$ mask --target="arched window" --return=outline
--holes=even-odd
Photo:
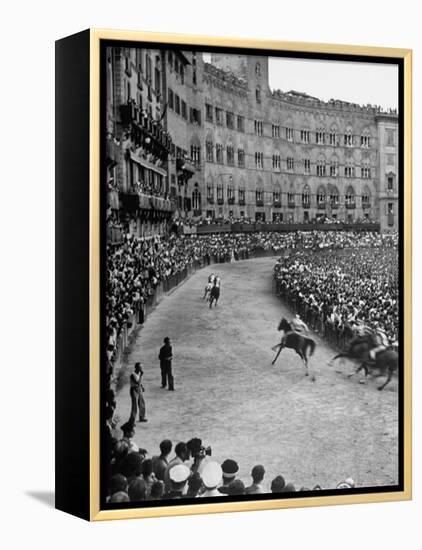
[[[199,168],[201,164],[201,149],[199,137],[195,136],[191,138],[191,152],[190,156],[193,163],[197,168]]]
[[[295,207],[295,190],[293,184],[291,182],[287,196],[288,202],[288,207],[293,208]]]
[[[345,202],[346,208],[355,208],[355,194],[354,190],[352,186],[349,186],[346,190],[345,198]]]
[[[394,191],[395,187],[395,183],[396,177],[394,173],[395,172],[388,172],[390,173],[386,174],[386,183],[387,191],[390,192]]]
[[[333,155],[330,160],[330,177],[336,177],[340,174],[339,173],[338,169],[339,163],[338,159],[336,155]]]
[[[317,207],[320,208],[325,208],[326,200],[326,192],[325,187],[321,185],[321,186],[318,187],[317,194]]]
[[[310,206],[310,190],[309,185],[306,184],[303,189],[302,196],[302,206],[305,208],[309,208]]]
[[[338,141],[338,130],[336,125],[334,123],[330,128],[329,138],[329,142],[331,146],[336,146],[339,144]]]
[[[361,177],[365,179],[367,179],[371,178],[371,173],[370,160],[367,156],[362,159],[361,172]]]
[[[351,126],[347,126],[344,135],[344,145],[347,146],[353,146],[354,144],[354,140],[353,129]]]
[[[329,200],[331,208],[334,209],[338,208],[339,202],[339,192],[337,187],[335,186],[330,186],[329,191]]]
[[[371,193],[369,188],[366,184],[365,186],[362,193],[362,208],[370,208],[371,206]]]
[[[344,176],[348,178],[355,177],[355,171],[354,162],[352,158],[350,157],[346,159],[344,169]]]
[[[326,166],[325,157],[322,155],[321,154],[318,158],[317,162],[316,171],[317,176],[319,176],[321,177],[326,175]]]
[[[369,148],[371,145],[370,133],[368,129],[364,129],[362,133],[360,139],[360,143],[361,147],[365,148]]]
[[[274,187],[273,192],[273,202],[274,206],[278,207],[281,206],[281,187],[279,183],[277,182]]]
[[[206,138],[206,144],[205,142],[206,152],[206,161],[209,162],[214,162],[214,147],[212,134],[208,134]]]
[[[192,206],[194,211],[194,215],[199,215],[198,213],[201,209],[201,192],[200,194],[198,183],[195,183],[194,187],[194,191],[192,193]]]

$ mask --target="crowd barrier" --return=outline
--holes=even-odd
[[[258,222],[252,223],[245,223],[235,222],[237,223],[212,224],[197,226],[195,234],[200,235],[226,233],[271,232],[317,231],[371,231],[380,232],[380,224],[375,222],[359,223],[342,223],[342,222],[330,224],[331,223],[262,223]]]
[[[265,249],[258,247],[253,250],[242,249],[232,254],[206,255],[195,261],[189,266],[177,273],[171,275],[165,279],[156,287],[154,292],[130,317],[124,325],[117,340],[113,364],[113,373],[115,377],[121,367],[134,330],[145,322],[149,315],[161,301],[163,297],[177,287],[197,271],[212,264],[226,263],[249,259],[275,256],[281,254],[271,249]]]
[[[298,313],[303,321],[307,324],[310,329],[317,333],[334,347],[342,351],[346,351],[353,336],[346,329],[336,326],[321,313],[314,308],[308,305],[296,292],[287,290],[282,288],[279,281],[275,280],[275,292],[281,299],[294,313]]]

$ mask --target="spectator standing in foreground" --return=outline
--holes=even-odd
[[[165,471],[168,465],[168,458],[172,449],[172,442],[167,439],[160,442],[160,448],[161,454],[158,456],[153,456],[152,461],[152,465],[153,471],[157,479],[163,481],[164,477]]]
[[[189,459],[190,455],[187,445],[183,442],[179,442],[175,447],[175,451],[176,455],[169,463],[164,473],[165,490],[169,492],[170,486],[170,473],[171,469],[178,465],[184,464]]]
[[[140,362],[135,363],[134,372],[131,373],[130,378],[130,393],[132,405],[131,408],[131,416],[135,421],[138,412],[139,414],[139,422],[147,422],[147,419],[145,417],[146,410],[145,403],[143,396],[144,388],[142,384],[142,380],[143,372]]]
[[[161,374],[161,387],[166,388],[168,382],[168,387],[169,391],[174,391],[174,380],[172,372],[172,348],[169,337],[164,337],[164,345],[160,349],[159,355]]]
[[[263,478],[264,480],[265,470],[262,465],[257,465],[252,468],[251,477],[252,475],[253,484],[245,489],[246,494],[261,494],[265,492],[262,486]]]

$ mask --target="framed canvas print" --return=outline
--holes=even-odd
[[[263,41],[100,30],[88,30],[56,42],[56,507],[83,518],[98,520],[411,499],[411,51],[405,49]]]

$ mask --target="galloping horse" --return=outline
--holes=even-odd
[[[310,338],[308,338],[296,332],[292,332],[292,328],[289,322],[284,318],[282,318],[278,327],[278,331],[283,330],[286,335],[283,341],[272,348],[274,351],[279,348],[277,353],[272,363],[273,366],[284,347],[294,349],[301,358],[306,368],[306,377],[309,373],[307,351],[310,347],[309,357],[313,355],[316,345],[314,341]]]
[[[209,299],[209,295],[211,291],[213,286],[211,282],[208,282],[204,290],[204,294],[203,299],[207,299],[207,302]]]
[[[220,296],[220,287],[215,285],[213,286],[212,287],[210,292],[209,305],[210,303],[209,307],[211,308],[213,304],[213,303],[215,299],[215,306],[217,306],[218,300]]]
[[[370,368],[378,369],[382,374],[386,373],[387,377],[384,383],[377,388],[381,392],[390,381],[394,372],[398,369],[398,353],[394,350],[388,348],[377,353],[374,361],[368,353],[377,345],[372,335],[367,335],[355,339],[350,345],[348,352],[340,353],[333,357],[329,363],[331,366],[332,362],[340,358],[347,358],[361,363],[352,374],[348,375],[350,377],[364,369],[366,377]]]

